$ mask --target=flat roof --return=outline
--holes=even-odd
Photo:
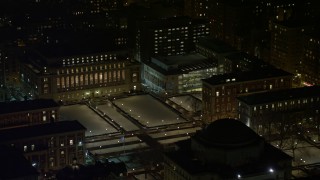
[[[202,37],[204,38],[199,38],[199,40],[197,44],[206,48],[212,50],[217,53],[222,53],[220,54],[227,53],[236,52],[238,51],[226,43],[222,41],[215,38],[209,37]]]
[[[196,64],[200,62],[208,59],[208,58],[198,53],[192,53],[188,54],[171,56],[164,56],[152,57],[151,61],[156,64],[161,65],[163,68],[168,69],[178,67],[180,67],[191,64]]]
[[[151,58],[151,62],[145,64],[147,65],[159,72],[165,75],[183,74],[186,73],[197,70],[214,67],[215,63],[215,62],[200,54],[196,53],[191,53],[191,54],[172,56],[163,56],[155,57]]]
[[[52,99],[34,99],[36,100],[19,101],[1,102],[0,103],[0,115],[2,114],[6,114],[20,112],[27,111],[31,111],[39,109],[54,108],[59,107],[60,105]]]
[[[0,131],[0,141],[2,142],[11,141],[36,137],[49,135],[65,133],[77,131],[85,131],[86,129],[85,127],[76,120],[72,120],[74,121],[62,121],[51,123],[49,123],[18,128],[8,129]]]
[[[261,69],[257,69],[249,71],[236,72],[219,75],[215,75],[211,77],[206,79],[202,79],[202,81],[207,83],[211,85],[217,85],[224,84],[241,82],[257,80],[262,79],[266,79],[270,78],[279,77],[291,76],[294,75],[290,73],[280,69],[274,68],[259,68]]]
[[[250,94],[251,95],[246,95],[238,97],[238,100],[250,105],[259,104],[263,104],[271,102],[275,102],[293,99],[297,99],[311,97],[320,97],[320,86],[308,86],[310,87],[295,88],[279,90],[266,92]]]

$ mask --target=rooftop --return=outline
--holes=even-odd
[[[236,50],[224,42],[214,38],[208,37],[204,37],[199,39],[198,45],[202,46],[215,52],[218,53],[222,54],[227,53],[237,52]]]
[[[202,143],[206,146],[210,147],[214,147],[227,148],[241,146],[250,144],[255,143],[259,141],[261,141],[261,137],[257,134],[251,129],[246,126],[246,125],[239,121],[234,119],[220,119],[213,122],[206,127],[201,131],[199,131],[195,134],[193,138]]]
[[[45,57],[50,58],[71,56],[83,54],[92,54],[96,53],[114,51],[118,50],[118,49],[113,42],[115,37],[122,33],[121,31],[111,30],[82,31],[80,32],[68,30],[61,30],[59,31],[55,30],[55,31],[48,33],[47,37],[50,44],[44,45],[39,46],[35,48],[39,53]]]
[[[20,152],[15,149],[11,147],[4,146],[0,146],[0,157],[1,161],[0,166],[1,171],[0,175],[0,179],[24,179],[24,177],[38,177],[38,173],[37,171],[24,156]]]
[[[11,141],[30,138],[42,136],[72,132],[77,131],[85,131],[86,129],[85,127],[76,120],[72,120],[74,121],[62,121],[53,123],[49,123],[18,128],[8,129],[0,131],[0,141],[2,142]]]
[[[146,64],[163,74],[167,75],[180,74],[187,73],[191,71],[207,68],[213,67],[214,66],[214,62],[202,55],[197,53],[191,53],[191,54],[172,56],[168,56],[162,57],[164,56],[155,57],[151,58],[151,63]]]
[[[288,161],[292,159],[290,156],[278,149],[268,143],[252,130],[240,121],[233,119],[221,119],[212,123],[202,130],[198,132],[190,139],[178,142],[180,148],[176,151],[164,153],[168,158],[187,172],[191,174],[200,174],[213,173],[218,175],[223,179],[235,179],[240,172],[242,177],[250,176],[255,175],[253,176],[267,174],[270,167],[274,168],[276,170],[281,167],[277,166],[279,162]],[[201,160],[206,156],[200,157],[196,154],[199,152],[194,152],[191,146],[192,138],[199,139],[205,139],[207,144],[216,146],[217,145],[226,147],[233,143],[238,144],[238,143],[259,141],[263,143],[260,156],[235,166],[228,165],[228,162],[222,162]],[[253,147],[251,143],[245,145],[251,147]],[[211,153],[215,153],[217,151],[211,151],[211,147],[210,149]],[[237,150],[237,148],[232,147],[233,150]]]
[[[256,93],[248,95],[238,97],[239,100],[245,103],[250,105],[259,104],[263,104],[273,102],[283,101],[288,100],[305,98],[310,97],[320,97],[320,86],[308,86],[310,87],[295,88],[280,90],[272,91],[268,92]]]
[[[233,83],[251,81],[279,77],[284,77],[293,76],[291,73],[284,71],[280,69],[272,68],[264,68],[262,69],[257,69],[249,71],[231,73],[219,75],[215,75],[209,78],[205,79],[203,79],[203,82],[205,82],[211,85],[218,85],[222,84]]]
[[[3,114],[15,113],[19,112],[30,111],[41,109],[51,108],[55,108],[59,107],[59,104],[52,99],[34,99],[36,100],[19,101],[1,102],[0,103],[0,115]]]

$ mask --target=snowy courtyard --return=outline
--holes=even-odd
[[[109,102],[107,104],[103,105],[99,105],[97,106],[99,110],[100,110],[113,120],[123,128],[127,131],[131,131],[138,130],[139,128],[129,120],[123,116],[122,115],[122,114],[118,112],[114,106]]]
[[[85,105],[72,105],[68,106],[61,106],[60,109],[60,120],[63,121],[74,120],[78,120],[83,126],[87,128],[87,130],[85,134],[85,136],[91,136],[109,133],[116,132],[117,132],[117,130],[98,115],[87,106]]]
[[[178,96],[169,98],[171,101],[180,106],[186,110],[190,112],[195,112],[201,110],[202,106],[202,104],[201,100],[191,95],[185,95],[183,96]]]
[[[179,115],[169,108],[151,96],[149,95],[140,95],[138,96],[133,96],[126,98],[118,99],[114,101],[115,104],[124,111],[132,117],[134,118],[145,127],[152,127],[172,124],[181,123],[186,121],[186,120],[180,117],[179,116]]]

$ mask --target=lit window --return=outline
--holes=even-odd
[[[73,145],[73,140],[70,140],[69,143],[71,145]]]
[[[219,91],[217,91],[216,94],[217,98],[219,95]]]
[[[32,152],[35,148],[35,145],[33,143],[31,146],[31,147]]]
[[[24,146],[24,152],[28,151],[27,150],[27,146]]]

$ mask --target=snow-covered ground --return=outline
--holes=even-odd
[[[125,151],[133,150],[135,149],[139,149],[144,148],[149,146],[146,143],[142,142],[140,143],[129,145],[120,146],[103,149],[93,150],[91,152],[92,154],[96,154],[101,155],[111,153],[125,153]]]
[[[118,131],[88,107],[85,105],[71,105],[69,106],[61,106],[60,109],[60,120],[63,121],[74,120],[78,120],[83,126],[87,128],[87,130],[85,134],[85,136],[90,136],[103,134],[110,133]]]
[[[106,115],[112,119],[118,124],[122,127],[127,131],[129,131],[138,130],[139,128],[129,120],[120,114],[113,105],[109,102],[107,104],[103,105],[98,105],[98,109],[105,113]]]
[[[181,134],[188,135],[194,133],[201,128],[189,128],[187,129],[179,129],[172,131],[168,131],[160,132],[149,134],[149,136],[152,136],[150,137],[157,139],[155,138],[159,138],[167,136],[172,136]]]
[[[115,139],[103,141],[93,142],[87,142],[86,144],[86,148],[92,148],[101,146],[112,145],[123,144],[123,142],[127,142],[140,141],[140,139],[135,136],[133,137],[125,137],[123,140],[119,138],[120,139]]]
[[[182,118],[177,114],[169,108],[151,96],[149,95],[140,95],[136,96],[132,96],[127,98],[118,99],[114,101],[114,103],[132,117],[136,119],[143,125],[147,127],[161,126],[164,125],[180,123],[185,122],[186,120]]]
[[[193,96],[189,95],[185,95],[183,96],[179,96],[168,98],[172,101],[188,111],[193,112],[198,111],[202,109],[202,102],[198,99]]]

